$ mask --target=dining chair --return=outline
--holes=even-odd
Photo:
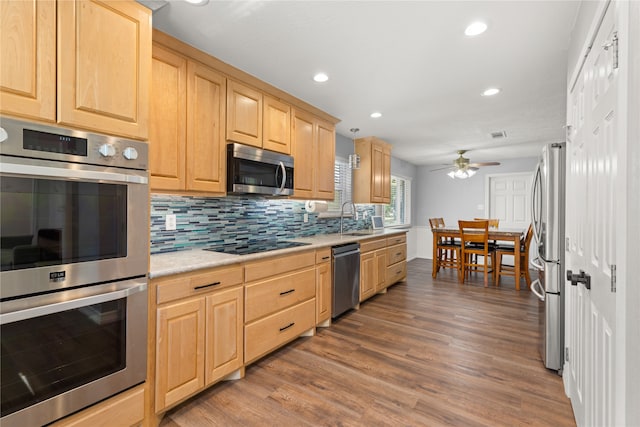
[[[488,287],[488,281],[489,273],[492,273],[492,277],[495,277],[495,250],[489,246],[488,235],[489,222],[486,220],[472,221],[458,220],[461,240],[461,245],[462,273],[459,277],[462,284],[471,272],[482,270],[484,274],[484,286]],[[477,257],[482,256],[481,262]]]
[[[533,228],[531,223],[524,238],[520,240],[520,261],[515,260],[515,247],[501,246],[497,247],[495,252],[496,256],[496,265],[497,269],[496,274],[496,285],[499,287],[501,276],[510,276],[515,278],[515,262],[520,262],[520,277],[514,280],[519,281],[523,276],[529,289],[531,286],[531,280],[528,266],[530,245],[533,234]],[[514,265],[503,264],[502,260],[504,255],[509,255],[514,257]]]
[[[489,225],[489,228],[495,228],[495,229],[499,228],[499,219],[483,218],[475,218],[473,219],[479,221],[484,220],[488,221]]]
[[[436,273],[440,268],[447,268],[456,269],[459,277],[461,273],[460,267],[461,267],[460,261],[461,257],[461,245],[453,239],[448,239],[441,236],[436,243],[436,253],[433,257],[437,257],[438,268],[436,269]],[[443,218],[429,218],[429,221],[431,229],[443,228],[445,225]]]

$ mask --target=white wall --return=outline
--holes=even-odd
[[[432,259],[432,237],[427,218],[442,217],[447,225],[455,225],[459,219],[469,219],[486,216],[485,209],[485,193],[486,175],[502,173],[534,172],[538,159],[533,157],[502,161],[500,166],[482,168],[472,177],[465,180],[453,179],[446,175],[446,171],[430,172],[436,166],[421,166],[417,168],[417,174],[414,187],[416,204],[414,221],[415,232],[417,241],[416,248],[416,257]]]

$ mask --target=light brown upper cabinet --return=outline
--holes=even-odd
[[[274,151],[286,154],[291,154],[291,107],[287,104],[279,101],[264,94],[263,101],[263,148]]]
[[[291,107],[287,104],[265,94],[258,90],[252,88],[233,80],[229,80],[227,87],[227,117],[226,140],[233,141],[286,154],[291,154]]]
[[[324,121],[307,112],[299,110],[294,110],[292,120],[292,154],[294,158],[294,198],[303,199],[314,199],[333,200],[335,188],[334,179],[335,149],[335,128],[333,124]]]
[[[0,112],[49,122],[56,122],[56,2],[29,0],[2,0],[0,4],[0,72]]]
[[[149,155],[150,186],[152,190],[186,190],[186,136],[187,98],[186,94],[187,68],[187,59],[154,43],[152,53],[152,73],[151,77],[152,95],[150,102]]]
[[[361,160],[359,169],[354,170],[353,179],[353,199],[354,203],[369,203],[386,204],[390,203],[391,195],[391,145],[375,137],[356,138],[355,145],[355,151],[359,155]]]
[[[106,2],[95,0],[85,0],[50,2],[46,1],[2,1],[0,6],[2,24],[0,50],[2,57],[0,105],[3,113],[49,122],[56,122],[74,127],[139,139],[146,139],[148,134],[149,75],[151,67],[151,10],[133,1]]]
[[[179,54],[158,44],[153,44],[152,96],[150,110],[151,123],[150,130],[150,160],[151,190],[201,191],[221,194],[225,192],[226,177],[224,128],[226,81],[223,75],[204,65],[186,58]]]

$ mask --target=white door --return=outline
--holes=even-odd
[[[488,175],[488,218],[495,218],[500,220],[500,227],[511,228],[523,228],[527,227],[531,221],[530,215],[531,209],[531,189],[532,173],[520,173],[516,174]]]
[[[590,290],[584,283],[573,286],[566,281],[566,333],[565,344],[568,349],[564,378],[578,426],[616,426],[615,396],[616,316],[616,294],[612,286],[612,267],[616,262],[616,236],[624,237],[625,225],[616,222],[616,209],[623,209],[624,196],[616,191],[618,153],[624,141],[617,137],[620,112],[618,106],[618,70],[614,66],[614,48],[610,45],[616,33],[616,3],[612,2],[609,6],[577,82],[569,96],[568,109],[568,120],[571,127],[567,152],[567,192],[566,227],[567,247],[566,268],[575,274],[582,270],[590,276]]]

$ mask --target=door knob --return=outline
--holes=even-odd
[[[567,280],[571,282],[571,285],[576,286],[579,282],[585,285],[586,289],[590,290],[591,286],[590,281],[591,278],[589,274],[586,273],[582,270],[580,270],[579,274],[574,274],[571,270],[567,270]]]

